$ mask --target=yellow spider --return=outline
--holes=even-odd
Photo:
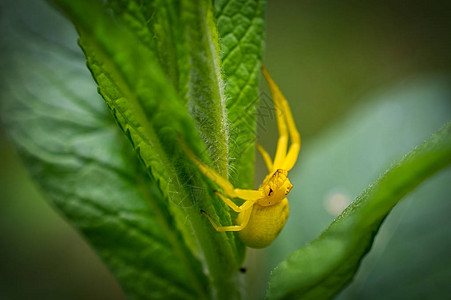
[[[257,143],[257,149],[261,154],[270,173],[266,177],[260,187],[256,190],[237,189],[226,179],[200,161],[189,149],[187,153],[200,170],[205,175],[222,188],[223,192],[214,191],[230,208],[239,213],[234,226],[218,226],[209,215],[202,211],[217,231],[238,231],[239,237],[248,247],[257,248],[264,248],[273,242],[284,226],[288,217],[289,211],[287,196],[293,186],[287,177],[287,173],[294,165],[297,159],[300,148],[300,135],[296,128],[288,103],[266,69],[262,66],[262,72],[268,83],[272,94],[276,113],[279,135],[275,157],[273,163],[268,153]],[[228,198],[239,198],[245,201],[240,207]],[[287,152],[289,136],[291,140],[291,145]]]

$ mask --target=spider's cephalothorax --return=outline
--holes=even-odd
[[[267,206],[274,205],[280,202],[285,198],[286,198],[293,186],[287,177],[288,173],[287,171],[282,169],[278,169],[273,173],[268,175],[264,180],[262,184],[259,188],[263,193],[264,197],[256,201],[256,204],[263,206]]]
[[[281,92],[270,76],[266,69],[261,69],[269,85],[272,94],[277,120],[279,135],[275,157],[273,162],[269,155],[261,146],[257,144],[257,149],[261,153],[269,172],[262,184],[257,190],[248,190],[235,188],[231,183],[203,163],[187,148],[187,153],[201,171],[221,188],[222,192],[214,191],[230,208],[239,213],[235,225],[225,226],[218,226],[205,211],[201,211],[209,220],[217,231],[238,231],[241,239],[247,246],[255,248],[263,248],[272,243],[284,226],[288,217],[289,211],[287,196],[293,186],[287,177],[288,172],[294,165],[297,159],[300,147],[300,136],[297,130],[288,104]],[[239,198],[246,201],[240,206],[236,205],[230,198]],[[292,143],[287,151],[289,137]]]

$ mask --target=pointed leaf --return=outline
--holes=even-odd
[[[18,148],[32,175],[52,203],[89,241],[119,280],[127,294],[134,298],[147,298],[152,295],[156,298],[186,298],[191,299],[206,298],[209,293],[208,284],[200,263],[187,248],[170,217],[160,205],[164,199],[155,182],[149,178],[142,169],[128,142],[120,131],[102,100],[96,93],[94,83],[84,66],[82,54],[73,49],[74,53],[67,51],[75,39],[75,34],[53,13],[46,12],[42,17],[56,18],[64,28],[58,32],[60,45],[39,40],[38,44],[29,43],[24,37],[29,37],[22,32],[19,38],[11,38],[19,33],[9,30],[7,47],[8,61],[2,59],[2,66],[9,71],[2,76],[7,88],[2,89],[2,118],[11,138]]]
[[[363,257],[370,249],[375,235],[384,219],[399,200],[425,180],[451,163],[451,122],[411,152],[401,161],[388,170],[381,178],[361,194],[320,236],[310,244],[294,252],[275,269],[271,275],[267,297],[269,299],[330,299],[351,281]]]

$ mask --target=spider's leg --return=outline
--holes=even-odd
[[[258,143],[256,145],[258,150],[262,156],[267,167],[268,171],[272,171],[273,167],[273,163],[269,155],[265,149]]]
[[[190,159],[194,162],[201,172],[222,188],[225,194],[232,198],[239,198],[245,200],[250,200],[254,201],[262,198],[263,196],[260,190],[251,190],[234,188],[234,187],[228,180],[224,178],[215,171],[209,167],[199,160],[191,150],[182,142],[182,145]]]
[[[236,205],[233,201],[223,195],[217,191],[215,191],[215,194],[219,196],[230,208],[236,212],[241,212],[248,209],[256,202],[252,200],[248,200],[245,202],[240,206]]]
[[[202,211],[201,211],[208,219],[216,231],[220,232],[227,231],[239,231],[245,228],[247,225],[251,216],[252,208],[251,206],[250,208],[243,212],[243,219],[242,223],[238,225],[226,226],[218,226],[206,212]]]
[[[280,98],[283,97],[280,91],[275,83],[270,76],[266,69],[262,65],[262,72],[269,86],[273,99],[274,107],[276,112],[276,116],[279,134],[279,137],[272,170],[269,171],[274,171],[280,168],[284,160],[287,153],[288,137],[288,133],[287,128],[283,114],[284,112],[283,108],[280,104],[281,102]]]
[[[300,148],[301,142],[300,135],[297,129],[288,103],[283,95],[280,90],[270,76],[267,70],[262,66],[262,72],[266,79],[270,87],[273,96],[274,104],[279,113],[278,118],[279,134],[282,136],[280,125],[280,123],[284,123],[285,133],[286,135],[286,126],[287,124],[291,140],[291,144],[287,154],[285,155],[279,161],[277,156],[279,151],[280,138],[279,137],[278,150],[274,163],[274,167],[284,169],[288,171],[293,167],[297,159]],[[280,151],[284,150],[286,151],[288,140],[286,143]],[[282,121],[279,121],[279,114],[282,119]]]
[[[284,110],[287,123],[290,134],[291,142],[288,152],[283,163],[282,168],[288,171],[292,169],[297,160],[299,152],[301,145],[301,140],[300,135],[298,131],[294,122],[292,114],[289,106],[286,100],[284,98]]]

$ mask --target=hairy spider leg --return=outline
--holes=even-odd
[[[301,145],[301,140],[300,135],[298,131],[294,122],[290,108],[286,100],[282,96],[286,119],[290,133],[291,143],[288,153],[285,158],[282,168],[288,171],[292,169],[296,162],[298,157]]]
[[[275,90],[278,90],[277,86],[270,76],[268,72],[264,66],[262,66],[262,72],[268,83],[270,88],[271,93],[273,97],[273,102],[275,110],[278,129],[279,135],[275,156],[274,155],[273,168],[269,171],[273,172],[278,169],[280,169],[283,162],[287,153],[288,139],[288,133],[286,123],[283,114],[283,107],[280,106],[280,102],[278,98],[280,94]]]
[[[266,150],[258,143],[256,143],[257,149],[260,153],[262,156],[268,170],[269,171],[271,172],[273,168],[273,163],[270,157],[270,156]]]
[[[228,196],[232,198],[239,198],[248,201],[255,201],[263,197],[261,191],[255,190],[240,189],[236,188],[226,179],[200,161],[194,153],[187,146],[182,143],[183,146],[190,159],[194,162],[201,172],[223,189],[224,193]]]
[[[217,191],[215,191],[215,194],[219,196],[230,208],[236,212],[241,212],[248,209],[252,207],[252,206],[255,202],[254,200],[250,200],[246,201],[240,206],[237,205],[231,200]]]
[[[289,171],[294,165],[297,159],[301,144],[300,135],[296,128],[292,114],[288,104],[282,93],[269,74],[265,67],[262,67],[262,72],[270,88],[277,114],[277,119],[279,131],[279,140],[277,145],[277,149],[272,171],[279,169],[283,169]],[[287,154],[288,135],[287,130],[287,124],[291,140],[291,144]]]
[[[214,222],[210,216],[203,211],[201,211],[203,215],[205,215],[215,229],[215,230],[220,232],[225,231],[239,231],[245,228],[247,225],[249,221],[252,211],[251,206],[250,209],[245,210],[243,213],[243,219],[242,223],[238,225],[224,226],[219,226]]]

